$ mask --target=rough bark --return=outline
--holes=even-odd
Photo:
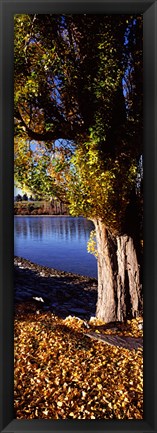
[[[97,317],[107,322],[118,320],[117,319],[116,311],[117,307],[117,302],[115,296],[117,290],[116,285],[116,270],[114,265],[115,253],[114,249],[114,245],[112,245],[113,249],[113,253],[111,253],[110,244],[107,230],[104,224],[98,219],[95,223],[97,244],[98,258],[98,293],[97,308],[96,313]]]
[[[141,293],[140,270],[140,266],[138,262],[137,255],[133,239],[129,236],[123,236],[117,237],[117,262],[118,266],[117,281],[117,300],[118,298],[117,312],[118,320],[122,320],[127,317],[136,317],[140,313],[142,305]]]
[[[97,317],[105,322],[118,321],[122,321],[128,318],[134,317],[141,313],[142,306],[142,299],[140,277],[140,268],[133,239],[130,235],[124,235],[116,237],[111,236],[102,221],[96,219],[95,223],[97,243],[98,255],[98,296],[96,313]]]

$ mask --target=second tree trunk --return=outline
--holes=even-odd
[[[116,237],[111,236],[105,226],[100,220],[95,220],[95,224],[97,244],[98,260],[98,296],[96,314],[97,317],[105,322],[118,321],[122,321],[126,318],[132,318],[140,314],[142,306],[142,298],[140,276],[140,267],[137,258],[137,256],[133,240],[130,236],[125,235]]]

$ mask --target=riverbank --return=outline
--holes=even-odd
[[[14,217],[33,217],[31,218],[36,217],[58,217],[56,218],[61,217],[65,217],[65,218],[67,217],[76,218],[68,214],[64,215],[66,214],[14,214]]]
[[[94,322],[93,326],[99,331],[99,336],[108,334],[117,335],[121,337],[134,338],[138,341],[139,337],[139,344],[137,347],[142,347],[142,341],[140,341],[143,336],[143,318],[141,317],[123,322],[112,322],[106,325],[95,317],[98,288],[98,283],[97,279],[77,274],[69,273],[44,266],[39,265],[20,257],[14,256],[14,297],[15,311],[18,311],[18,306],[24,309],[25,313],[32,313],[49,312],[61,318],[71,317],[88,321],[92,318]],[[132,348],[136,348],[135,340],[133,341]],[[129,344],[126,345],[129,349]]]
[[[68,212],[68,206],[63,203],[53,199],[51,201],[39,200],[26,200],[14,201],[14,214],[17,215],[26,215],[28,216],[33,215],[37,216],[38,215],[57,215],[66,215],[70,212]]]
[[[14,264],[15,269],[14,278],[15,303],[24,302],[34,304],[34,308],[53,312],[61,317],[65,317],[68,315],[73,315],[82,318],[87,319],[95,315],[97,296],[97,279],[65,272],[39,265],[20,257],[14,257]],[[35,297],[42,298],[45,302],[38,302],[32,299]]]

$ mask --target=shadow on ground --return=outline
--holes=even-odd
[[[15,304],[23,302],[27,303],[28,307],[28,312],[39,310],[42,311],[50,311],[59,316],[64,318],[68,315],[76,316],[82,319],[89,319],[90,317],[95,315],[97,296],[97,280],[90,278],[81,276],[74,274],[69,274],[33,264],[30,262],[19,258],[15,258],[14,271],[14,298]],[[32,299],[35,297],[42,298],[44,302],[39,301]]]

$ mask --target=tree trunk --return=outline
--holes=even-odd
[[[142,298],[140,278],[140,267],[138,263],[137,255],[132,236],[126,235],[113,237],[106,228],[103,222],[97,220],[94,221],[96,232],[98,259],[98,296],[96,314],[97,317],[105,322],[118,321],[122,321],[126,319],[135,317],[141,313],[142,305]]]

